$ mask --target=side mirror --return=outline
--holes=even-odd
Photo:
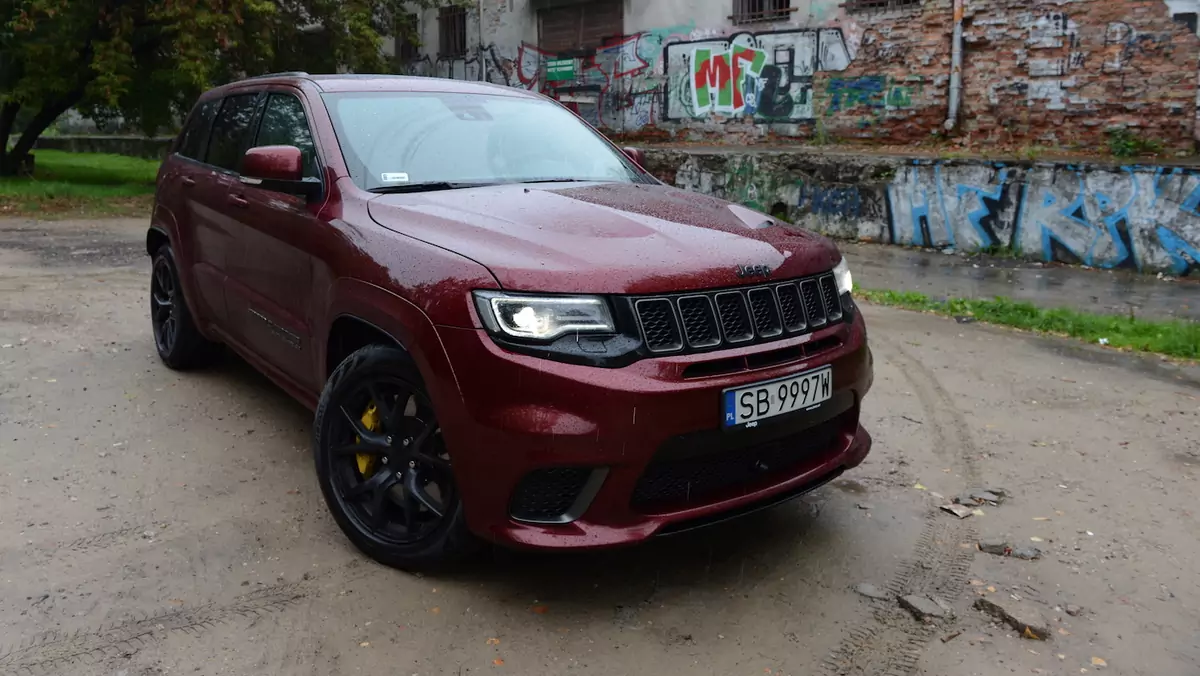
[[[644,151],[638,148],[630,147],[626,147],[622,149],[626,156],[634,162],[640,168],[644,168],[644,160],[645,158]]]
[[[320,194],[321,185],[318,181],[303,181],[303,158],[300,149],[294,146],[264,146],[249,149],[243,157],[241,183],[288,194],[300,195],[310,198]]]

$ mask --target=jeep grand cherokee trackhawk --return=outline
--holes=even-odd
[[[544,96],[499,86],[426,78],[286,74],[248,79],[209,91],[198,100],[160,173],[147,250],[152,257],[151,314],[157,352],[171,369],[198,365],[221,342],[316,412],[313,447],[320,488],[338,524],[359,549],[395,567],[431,565],[464,555],[486,541],[523,548],[582,548],[621,545],[718,521],[794,498],[863,462],[872,442],[859,423],[861,401],[872,383],[872,359],[846,264],[830,241],[744,207],[667,187],[640,168],[640,151],[617,149],[573,113]]]

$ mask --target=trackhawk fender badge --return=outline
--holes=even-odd
[[[736,269],[736,273],[739,278],[753,277],[757,276],[766,277],[770,276],[771,272],[771,267],[764,265],[738,265]]]

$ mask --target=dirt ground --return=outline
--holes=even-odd
[[[497,552],[475,567],[445,575],[412,575],[378,566],[350,547],[324,509],[310,461],[310,414],[234,357],[206,371],[179,375],[158,364],[147,319],[148,262],[142,249],[143,222],[92,222],[0,221],[0,674],[468,674],[961,675],[1113,673],[1194,676],[1200,672],[1200,381],[1195,370],[1061,341],[889,309],[866,308],[878,376],[864,415],[877,444],[866,464],[806,499],[729,524],[620,551],[574,555]],[[972,606],[979,598],[1038,617],[1050,640],[1030,640]],[[961,520],[937,508],[964,491],[1007,488],[1008,499]],[[922,623],[894,600],[911,593],[948,606],[940,618]],[[993,538],[1043,550],[1038,560],[978,552],[977,541]],[[884,598],[870,599],[854,589],[871,582]]]

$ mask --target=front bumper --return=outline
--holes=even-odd
[[[859,424],[860,404],[872,383],[872,360],[860,314],[850,323],[843,323],[797,338],[717,353],[647,359],[617,370],[566,364],[504,351],[482,330],[439,327],[439,333],[451,363],[461,396],[452,402],[439,402],[444,436],[453,459],[469,527],[479,536],[502,545],[543,548],[615,547],[721,519],[794,497],[861,463],[871,448],[871,438]],[[721,430],[720,391],[793,374],[828,364],[833,365],[833,398],[814,411],[793,413],[762,421],[756,429]],[[568,517],[570,523],[531,523],[512,518],[514,494],[528,473],[547,468],[587,468],[590,498]],[[684,379],[686,367],[736,357],[779,353],[803,344],[832,346],[802,359],[761,369]],[[708,481],[706,494],[680,501],[679,487],[702,478]],[[762,470],[730,481],[730,473],[745,471],[742,452],[771,460],[754,461]]]

